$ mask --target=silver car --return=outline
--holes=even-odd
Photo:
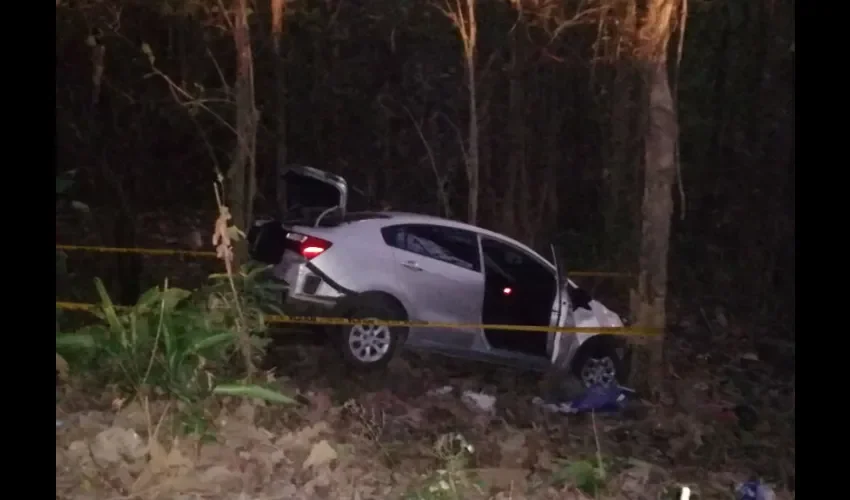
[[[252,258],[272,265],[273,276],[287,285],[283,307],[289,314],[400,320],[461,325],[521,325],[599,327],[622,327],[622,319],[573,283],[561,278],[557,266],[530,248],[506,236],[468,224],[426,215],[388,211],[356,212],[347,210],[349,190],[345,179],[312,167],[288,167],[279,172],[278,201],[285,220],[256,220],[248,234]],[[554,365],[571,371],[587,385],[615,383],[623,374],[624,345],[617,336],[589,333],[542,333],[471,327],[395,327],[362,325],[331,326],[330,337],[348,364],[358,368],[383,368],[401,347],[543,371]]]

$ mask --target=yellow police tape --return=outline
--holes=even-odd
[[[172,249],[156,249],[134,248],[107,247],[57,244],[55,249],[67,251],[82,251],[104,253],[124,253],[148,255],[176,255],[198,257],[216,257],[216,253],[211,251],[203,251]],[[571,277],[594,277],[625,278],[633,276],[627,273],[595,271],[571,271],[567,273]]]
[[[154,249],[132,248],[107,247],[72,245],[64,245],[56,244],[56,250],[73,251],[82,251],[104,253],[124,253],[150,255],[177,255],[199,257],[216,257],[216,253],[211,251],[202,251],[171,249]]]
[[[290,316],[268,315],[264,317],[265,322],[279,324],[317,325],[369,325],[397,327],[451,328],[456,329],[491,329],[528,332],[560,333],[597,333],[617,335],[632,335],[641,336],[658,335],[662,332],[658,329],[635,327],[561,327],[522,325],[444,323],[432,322],[367,319],[353,319],[333,317]],[[57,309],[88,311],[100,307],[95,304],[56,301]],[[126,308],[126,306],[119,306],[119,308]]]

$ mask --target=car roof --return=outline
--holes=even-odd
[[[387,211],[382,213],[388,215],[391,219],[386,221],[387,225],[403,223],[412,224],[432,224],[475,232],[504,242],[518,247],[523,250],[540,257],[549,264],[552,264],[541,255],[526,245],[514,239],[502,234],[483,228],[466,223],[449,219],[428,215],[404,212]]]

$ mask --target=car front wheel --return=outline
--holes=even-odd
[[[585,387],[596,386],[609,386],[621,383],[625,377],[625,372],[621,358],[617,353],[617,349],[607,343],[599,342],[580,350],[572,364],[572,372],[582,383]]]

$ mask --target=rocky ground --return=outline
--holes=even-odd
[[[794,392],[771,376],[771,370],[751,352],[732,360],[720,371],[707,360],[687,364],[695,369],[675,372],[670,400],[654,406],[637,401],[621,414],[604,416],[549,414],[531,403],[536,386],[535,376],[495,368],[407,356],[390,366],[390,373],[348,376],[322,347],[289,344],[277,349],[278,363],[287,363],[269,375],[285,392],[297,394],[302,404],[294,408],[224,400],[204,409],[211,424],[203,441],[176,433],[177,409],[164,403],[125,402],[112,395],[86,396],[66,386],[57,408],[57,498],[210,498],[233,499],[396,498],[536,499],[593,498],[655,499],[686,485],[702,498],[731,498],[734,485],[753,476],[774,484],[781,499],[794,497],[787,491],[795,486]],[[488,412],[460,396],[464,390],[495,395],[496,407]],[[587,486],[580,470],[601,455],[605,476]],[[736,383],[738,370],[746,370],[751,385]],[[748,412],[727,409],[746,401]],[[687,358],[698,360],[698,354],[681,352]]]

